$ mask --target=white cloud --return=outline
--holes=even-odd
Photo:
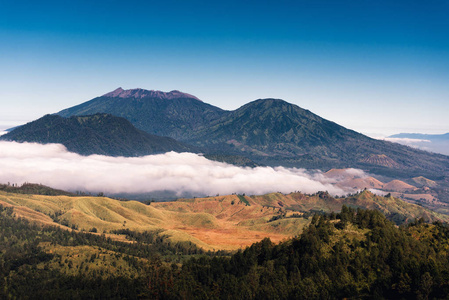
[[[384,196],[388,194],[389,193],[381,190],[375,189],[369,189],[369,192],[370,190],[373,194],[381,196]]]
[[[294,191],[301,191],[305,193],[312,193],[326,190],[333,194],[341,195],[351,191],[345,191],[333,185],[335,180],[328,178],[318,171],[310,172],[302,169],[278,167],[274,168],[268,167],[244,168],[209,160],[197,154],[168,152],[164,154],[130,158],[120,157],[110,157],[97,155],[83,156],[68,152],[63,145],[55,144],[42,145],[30,143],[0,142],[0,182],[22,183],[26,182],[39,183],[56,188],[73,191],[104,192],[110,195],[122,193],[148,193],[165,190],[174,191],[179,195],[186,193],[201,195],[229,194],[234,193],[261,194],[280,191],[286,193]],[[351,169],[347,172],[360,174],[358,170]]]
[[[417,147],[419,144],[424,143],[431,143],[431,141],[429,140],[421,139],[403,138],[384,138],[384,140],[397,143],[414,147]]]

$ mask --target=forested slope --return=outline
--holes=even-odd
[[[136,299],[338,299],[346,298],[363,299],[444,299],[449,295],[449,226],[438,222],[430,224],[418,219],[406,226],[397,227],[376,210],[355,209],[344,206],[340,214],[315,215],[306,230],[299,236],[277,244],[265,239],[231,255],[225,252],[205,253],[190,244],[172,244],[156,232],[138,233],[127,230],[119,231],[128,238],[121,242],[93,233],[71,231],[49,226],[39,226],[15,217],[13,209],[0,206],[0,273],[2,285],[0,299],[103,299],[107,298]]]

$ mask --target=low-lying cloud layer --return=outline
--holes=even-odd
[[[327,191],[333,194],[341,195],[353,191],[346,191],[333,185],[334,180],[325,176],[320,172],[309,172],[303,169],[278,167],[274,168],[269,167],[245,168],[208,160],[202,156],[190,153],[178,153],[170,152],[164,154],[133,158],[100,156],[100,155],[83,156],[67,151],[63,145],[55,144],[42,145],[30,143],[0,142],[0,183],[8,182],[21,184],[25,182],[39,183],[60,189],[72,191],[83,191],[92,193],[103,192],[109,195],[124,193],[136,194],[167,190],[174,191],[178,196],[186,193],[201,195],[230,194],[234,193],[261,194],[278,191],[285,193],[296,191],[307,193],[313,193],[319,191]]]
[[[386,137],[388,138],[384,138],[384,140],[401,144],[412,147],[417,148],[423,148],[422,144],[423,145],[432,143],[431,142],[430,140],[420,139],[402,138],[398,138]]]
[[[449,155],[449,141],[445,140],[429,140],[423,139],[401,138],[384,138],[384,140],[397,143],[427,151],[438,153],[446,155]]]

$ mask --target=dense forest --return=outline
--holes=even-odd
[[[419,219],[405,226],[397,226],[389,221],[379,211],[356,209],[344,206],[341,213],[311,216],[312,221],[301,235],[277,244],[265,239],[245,249],[231,254],[223,252],[206,253],[192,244],[170,244],[161,232],[147,232],[139,233],[128,230],[122,230],[123,241],[113,240],[102,234],[66,230],[54,227],[42,227],[15,217],[12,208],[0,207],[0,299],[97,299],[102,298],[139,299],[339,299],[343,298],[390,299],[447,299],[449,292],[449,226],[440,222],[429,224]]]

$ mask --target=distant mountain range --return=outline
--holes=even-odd
[[[194,147],[188,146],[168,137],[155,136],[137,129],[126,119],[106,114],[97,114],[88,116],[74,116],[67,119],[57,115],[47,115],[37,120],[21,126],[6,134],[0,137],[1,140],[9,140],[21,142],[56,143],[63,144],[69,151],[78,153],[84,155],[96,154],[112,156],[140,156],[166,152],[170,151],[183,152],[196,152]]]
[[[244,156],[259,164],[326,169],[348,167],[360,168],[381,174],[406,177],[423,176],[433,178],[437,175],[449,174],[449,157],[430,153],[384,141],[375,140],[320,117],[307,110],[279,99],[262,99],[251,102],[233,111],[226,111],[201,101],[194,96],[177,91],[164,92],[139,89],[125,90],[119,89],[81,104],[64,110],[57,114],[64,117],[100,113],[107,113],[125,118],[138,128],[151,134],[169,136],[187,144],[199,147],[206,153],[217,153]]]
[[[61,111],[55,116],[47,116],[42,119],[19,128],[2,137],[13,140],[47,143],[52,142],[61,142],[71,150],[83,154],[92,153],[133,156],[169,150],[180,151],[199,149],[204,153],[232,161],[244,161],[235,157],[245,157],[251,161],[242,163],[249,165],[264,165],[312,168],[317,168],[326,171],[332,168],[360,168],[378,174],[396,177],[408,178],[422,176],[432,179],[441,179],[449,174],[449,157],[415,149],[394,143],[373,139],[320,117],[307,110],[279,99],[260,99],[249,103],[233,111],[227,111],[203,102],[194,96],[177,91],[165,92],[138,89],[124,90],[119,88],[111,92],[76,106]],[[112,120],[112,116],[97,115],[96,119],[69,117],[91,115],[96,114],[108,114],[126,119],[138,129],[131,129],[131,124],[120,118],[120,125],[110,123],[106,128],[100,119]],[[155,135],[171,137],[182,143],[166,138],[156,137]],[[93,133],[94,122],[98,122],[96,129],[98,133]],[[107,150],[108,145],[121,149]],[[55,126],[42,125],[48,121]],[[86,128],[84,120],[91,120]],[[153,136],[144,135],[143,131]],[[117,142],[120,146],[112,146]]]

